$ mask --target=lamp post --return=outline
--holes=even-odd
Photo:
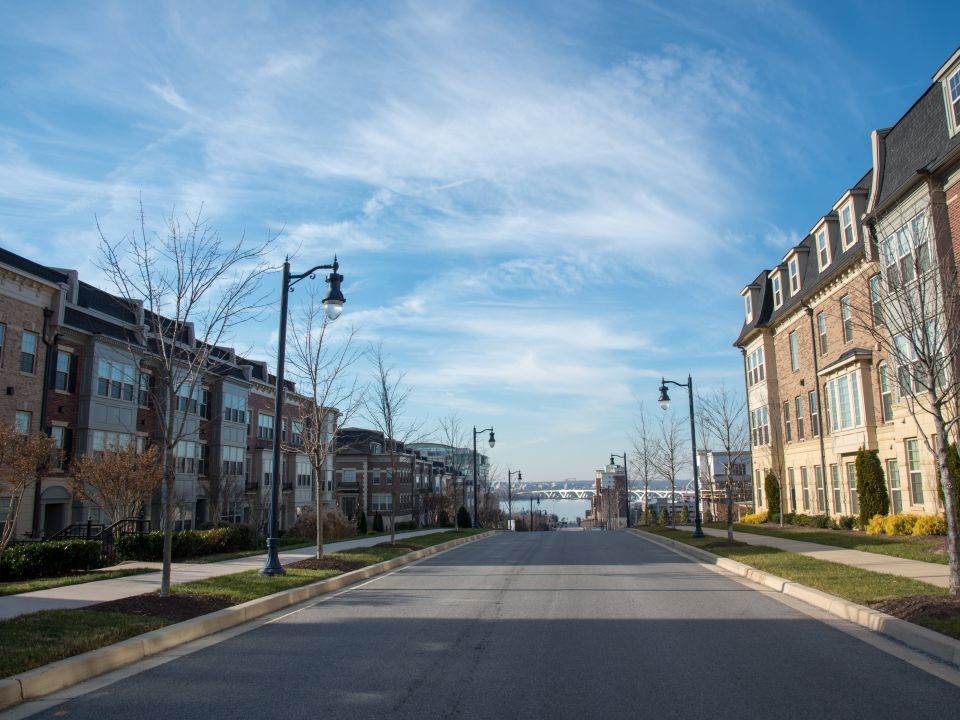
[[[264,567],[260,570],[260,574],[266,576],[284,575],[284,570],[279,560],[278,545],[280,490],[280,460],[282,417],[284,402],[284,373],[288,296],[298,282],[308,277],[313,280],[317,270],[329,269],[334,271],[325,277],[330,290],[322,302],[327,318],[332,321],[339,317],[345,300],[340,287],[344,277],[338,273],[339,265],[335,255],[333,264],[318,265],[303,273],[293,275],[290,270],[289,258],[285,258],[282,271],[281,302],[275,397],[275,406],[271,487],[271,499],[269,536],[267,540],[267,555]]]
[[[512,520],[512,491],[511,478],[514,471],[508,470],[508,530],[509,528],[509,524]],[[522,481],[522,475],[520,470],[516,470],[518,481]]]
[[[473,528],[480,528],[479,518],[478,493],[477,446],[476,437],[489,431],[489,437],[488,441],[490,449],[495,446],[495,442],[494,431],[492,427],[478,431],[474,425],[473,430]]]
[[[699,486],[697,466],[697,453],[696,449],[693,392],[692,376],[688,373],[688,380],[686,384],[667,380],[662,378],[662,383],[659,389],[660,393],[659,402],[661,408],[666,411],[669,406],[670,400],[666,387],[668,383],[680,387],[688,388],[689,406],[689,415],[691,431],[692,466],[693,472],[695,499],[695,527],[692,537],[699,538],[704,536],[701,520]]]
[[[530,524],[529,531],[533,532],[533,502],[534,498],[532,493],[529,498],[530,502],[530,507],[529,522]],[[540,503],[540,499],[538,496],[536,499],[539,508]]]
[[[617,458],[623,459],[624,465],[624,470],[625,486],[624,490],[626,498],[626,527],[630,528],[630,500],[628,479],[627,458],[626,450],[624,453],[619,455],[611,453],[610,458],[610,464],[614,466],[614,460]]]

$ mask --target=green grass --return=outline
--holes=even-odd
[[[925,618],[917,620],[917,623],[937,632],[950,636],[956,639],[960,640],[960,618],[941,619]]]
[[[237,604],[275,593],[320,581],[341,574],[335,570],[311,570],[289,569],[284,575],[268,577],[260,576],[258,571],[252,570],[234,574],[199,580],[184,584],[171,586],[171,593],[177,595],[200,595],[221,597]]]
[[[53,662],[99,648],[151,631],[168,624],[166,620],[157,617],[101,612],[85,609],[52,610],[35,613],[0,622],[0,647],[4,648],[0,656],[0,678],[23,672]]]
[[[714,544],[722,540],[715,537],[692,538],[686,530],[674,531],[661,528],[641,528],[646,531],[682,542],[689,545],[702,548],[714,554],[733,559],[755,568],[863,605],[867,605],[889,599],[925,595],[946,595],[947,589],[908,578],[873,572],[841,564],[821,560],[769,547],[754,545],[723,546]]]
[[[862,532],[835,530],[773,528],[765,526],[734,524],[735,531],[821,544],[868,552],[907,559],[948,565],[947,553],[938,550],[939,541],[928,537],[891,537],[868,535]],[[708,527],[725,530],[726,524],[712,523]]]
[[[86,583],[154,572],[154,570],[143,568],[132,568],[125,570],[92,571],[74,575],[52,578],[43,578],[21,581],[0,583],[0,596],[17,594]]]

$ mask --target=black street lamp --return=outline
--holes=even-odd
[[[628,463],[626,450],[623,454],[619,455],[611,453],[610,458],[610,464],[614,466],[614,460],[617,458],[623,459],[624,465],[625,488],[624,489],[626,497],[626,527],[630,528],[630,501],[627,463]]]
[[[512,520],[512,490],[511,479],[514,472],[508,469],[508,530],[509,528],[509,524]],[[522,480],[522,475],[520,470],[515,471],[516,476],[517,475],[518,482]]]
[[[531,494],[529,499],[530,501],[529,527],[529,531],[533,531],[533,502],[534,498],[532,494]],[[539,508],[540,502],[540,498],[537,496],[536,501]]]
[[[494,431],[492,427],[478,431],[474,425],[473,430],[473,523],[473,527],[477,528],[481,527],[479,522],[478,489],[477,449],[476,437],[489,431],[489,437],[488,441],[490,449],[495,446],[495,442]]]
[[[341,291],[342,275],[338,274],[339,265],[335,255],[333,264],[318,265],[301,274],[291,274],[289,260],[285,259],[282,271],[281,302],[278,353],[276,374],[275,407],[273,445],[271,499],[269,535],[267,542],[267,555],[264,567],[260,570],[260,574],[266,576],[283,575],[285,572],[279,560],[278,547],[280,488],[280,460],[282,417],[284,402],[284,374],[286,331],[289,293],[293,291],[293,286],[305,278],[315,279],[316,270],[329,269],[334,271],[325,277],[330,290],[322,302],[327,318],[332,321],[337,319],[341,313],[345,299]]]
[[[662,383],[659,389],[660,393],[659,402],[661,408],[666,411],[669,406],[670,400],[666,387],[668,383],[680,387],[688,388],[689,404],[689,413],[691,432],[692,464],[695,498],[695,527],[692,537],[699,538],[704,537],[701,520],[699,487],[697,465],[697,453],[696,449],[693,392],[692,376],[688,373],[688,380],[686,384],[673,381],[668,381],[662,378]]]

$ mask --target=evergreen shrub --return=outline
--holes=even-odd
[[[762,512],[745,515],[741,518],[740,522],[744,524],[758,525],[763,524],[769,521],[770,517],[768,511],[760,511]]]
[[[658,525],[663,526],[667,526],[670,522],[670,518],[668,512],[666,508],[662,508],[659,512],[657,521]]]
[[[384,532],[384,523],[382,515],[378,510],[374,515],[372,527],[374,533],[380,532]]]
[[[472,520],[469,512],[462,504],[457,512],[457,524],[460,529],[466,529],[472,527]]]
[[[779,520],[781,499],[780,492],[780,485],[776,475],[772,471],[768,471],[764,480],[764,489],[767,502],[769,517],[769,522],[775,522]]]
[[[877,451],[860,448],[856,456],[856,466],[857,488],[859,499],[859,527],[866,527],[871,520],[877,515],[886,515],[889,511],[889,497],[887,492],[882,464]]]
[[[367,517],[365,511],[361,509],[357,514],[356,519],[356,524],[357,534],[364,535],[368,533]]]
[[[57,577],[101,567],[103,563],[101,542],[92,540],[68,540],[30,543],[10,546],[0,555],[0,581],[10,581],[25,580],[44,577]]]

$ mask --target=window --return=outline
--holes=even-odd
[[[198,475],[206,477],[208,474],[208,446],[204,443],[200,443],[198,447],[198,458],[197,469]]]
[[[759,347],[748,355],[748,381],[750,386],[757,384],[765,379],[765,368],[763,348]]]
[[[830,469],[831,481],[833,493],[833,504],[834,512],[842,514],[842,505],[841,501],[842,497],[841,490],[841,485],[839,467],[837,464],[831,464]]]
[[[120,449],[129,447],[134,441],[134,435],[127,433],[94,430],[91,434],[91,449],[96,452],[105,451],[116,451]]]
[[[59,469],[66,469],[69,465],[71,460],[72,444],[72,429],[61,426],[51,426],[51,436],[58,451],[58,457],[55,466]]]
[[[821,271],[830,264],[831,261],[829,247],[826,230],[822,229],[817,233],[816,238],[819,268]]]
[[[759,469],[755,471],[755,475],[754,488],[756,489],[757,499],[757,506],[762,507],[763,503],[763,499],[761,479],[761,473]]]
[[[62,391],[68,391],[72,392],[74,388],[75,366],[75,359],[72,354],[58,349],[56,359],[56,364],[54,382],[54,389]]]
[[[888,288],[894,289],[902,283],[910,283],[915,279],[918,272],[925,273],[930,267],[929,247],[927,241],[927,226],[925,214],[921,212],[898,228],[883,241],[881,248],[881,261]]]
[[[356,469],[351,468],[347,468],[342,470],[342,482],[348,484],[356,484]]]
[[[851,342],[853,339],[853,328],[852,313],[849,296],[843,296],[840,301],[841,309],[841,315],[843,326],[843,336],[844,342]]]
[[[890,380],[889,369],[888,364],[884,362],[879,364],[878,371],[880,388],[881,406],[881,420],[885,423],[893,421],[893,401],[892,388]]]
[[[856,466],[854,462],[850,462],[846,464],[848,482],[850,491],[850,510],[852,515],[859,515],[859,503],[857,487]]]
[[[281,418],[281,441],[286,443],[287,439],[288,420],[285,418]]]
[[[32,420],[32,413],[25,411],[16,411],[15,416],[15,421],[14,425],[16,432],[25,435],[29,434],[31,430]]]
[[[819,417],[819,411],[817,397],[817,391],[809,391],[808,395],[810,414],[811,435],[814,437],[818,437],[820,432]]]
[[[902,490],[898,464],[896,459],[887,460],[887,478],[889,479],[891,507],[893,514],[899,514],[903,512]]]
[[[952,113],[952,123],[955,131],[960,128],[960,70],[958,70],[948,79],[948,83],[949,102]]]
[[[798,339],[796,331],[792,331],[789,335],[789,345],[791,361],[791,366],[793,370],[798,370],[800,365],[799,356]]]
[[[258,427],[257,438],[263,440],[273,440],[274,436],[274,416],[262,413],[258,413]]]
[[[828,351],[828,342],[826,316],[824,312],[820,312],[817,316],[818,333],[819,337],[820,354],[825,356]]]
[[[824,512],[826,505],[826,493],[822,466],[818,465],[814,467],[815,473],[815,479],[817,492],[818,508],[820,512]]]
[[[796,414],[797,439],[801,441],[804,440],[805,435],[804,426],[804,405],[802,396],[796,396],[794,401]]]
[[[240,477],[244,475],[245,449],[240,447],[223,446],[221,449],[221,471],[224,476]]]
[[[790,410],[790,403],[788,401],[783,403],[783,421],[784,425],[785,441],[788,442],[792,441]]]
[[[848,203],[841,212],[841,220],[843,244],[843,248],[847,249],[854,244],[856,237],[852,214],[852,204]]]
[[[788,266],[789,278],[791,295],[795,295],[800,289],[799,267],[798,259],[795,257],[789,261]]]
[[[176,472],[186,474],[196,474],[198,470],[198,461],[202,456],[200,443],[192,441],[181,440],[175,445],[174,452],[176,463]]]
[[[38,342],[38,334],[24,330],[21,337],[20,372],[33,374],[35,368]]]
[[[751,322],[753,318],[752,297],[750,291],[744,296],[745,310],[745,314],[746,322]]]
[[[924,502],[924,497],[922,477],[920,465],[920,458],[919,447],[917,438],[906,440],[906,454],[911,496],[911,502],[915,505],[922,505]]]
[[[2,365],[3,355],[3,350],[5,343],[5,331],[6,327],[4,323],[0,323],[0,365]]]
[[[229,393],[225,393],[224,398],[224,419],[231,422],[242,423],[246,423],[246,402],[244,397]]]
[[[779,272],[772,276],[772,283],[774,307],[778,308],[782,305],[783,299],[780,274]]]
[[[810,511],[810,492],[808,472],[808,467],[801,467],[800,470],[801,478],[802,500],[804,513]]]
[[[770,445],[769,430],[769,419],[767,406],[763,406],[751,411],[751,426],[753,442],[755,446]]]
[[[391,511],[393,502],[392,494],[373,494],[371,498],[371,507],[374,512],[380,511],[378,512]]]
[[[873,326],[878,327],[883,324],[882,286],[881,276],[878,274],[871,277],[869,283],[872,313]]]
[[[134,382],[135,374],[133,366],[101,359],[98,363],[97,392],[99,396],[116,399],[133,400],[134,394]]]
[[[826,397],[829,401],[827,411],[828,425],[834,432],[860,426],[863,424],[859,377],[858,371],[854,371],[848,374],[829,381],[825,385]]]
[[[313,481],[313,469],[308,458],[304,457],[298,456],[296,460],[296,483],[298,487],[312,487]]]
[[[302,444],[302,423],[296,420],[292,422],[292,429],[291,444],[298,446]]]
[[[208,418],[209,396],[209,390],[201,388],[199,392],[199,415],[203,418]]]
[[[380,470],[374,469],[371,473],[371,483],[374,485],[380,485]]]
[[[206,410],[209,400],[209,394],[199,385],[197,381],[189,380],[184,380],[181,384],[177,391],[177,410],[181,412],[199,415],[206,418]]]
[[[143,407],[149,407],[150,403],[151,385],[152,376],[141,373],[138,379],[138,404]]]

